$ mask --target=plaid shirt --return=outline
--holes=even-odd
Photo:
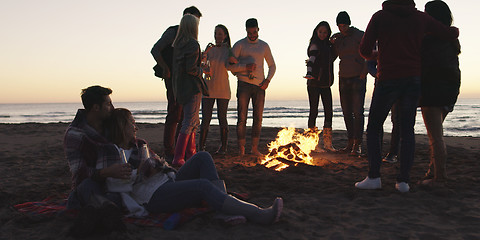
[[[95,180],[104,181],[104,179],[99,179],[96,175],[97,169],[105,168],[114,163],[121,161],[118,151],[114,144],[110,143],[104,136],[100,135],[97,131],[87,124],[85,114],[85,110],[79,109],[74,119],[66,131],[64,139],[64,149],[66,156],[72,175],[72,189],[75,189],[85,178],[91,178]]]

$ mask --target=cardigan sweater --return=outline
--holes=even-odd
[[[183,105],[189,102],[195,94],[201,93],[202,70],[200,66],[201,59],[201,55],[199,43],[195,39],[190,39],[187,41],[178,43],[178,46],[174,46],[173,70],[172,75],[173,73],[172,81],[175,98],[177,102]]]

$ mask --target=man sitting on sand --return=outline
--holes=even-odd
[[[103,195],[117,204],[119,196],[105,194],[102,187],[104,182],[107,177],[130,179],[131,169],[128,164],[116,164],[110,165],[109,162],[118,158],[118,152],[114,145],[109,142],[104,136],[104,123],[110,116],[114,108],[110,96],[112,89],[97,86],[92,86],[82,90],[81,96],[83,105],[85,109],[79,109],[74,119],[66,131],[64,139],[64,149],[72,175],[72,191],[68,197],[67,208],[78,208],[86,206],[91,199],[91,194]]]

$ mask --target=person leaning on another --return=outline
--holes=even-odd
[[[118,203],[118,195],[114,194],[107,194],[102,187],[107,177],[112,177],[126,179],[130,177],[131,170],[127,164],[109,164],[119,159],[118,153],[114,145],[109,142],[105,137],[105,123],[110,116],[114,108],[110,96],[112,89],[97,86],[92,86],[82,90],[81,96],[84,109],[79,109],[74,119],[67,129],[64,138],[64,149],[72,176],[72,191],[68,197],[67,208],[80,208],[88,205],[93,194],[104,196],[113,202]]]

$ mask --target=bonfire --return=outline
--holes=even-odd
[[[288,127],[290,128],[285,128],[279,131],[275,140],[268,144],[269,152],[260,163],[268,168],[273,168],[277,171],[281,171],[291,165],[291,164],[296,165],[299,163],[314,165],[313,158],[309,155],[316,147],[318,143],[321,130],[316,129],[306,129],[301,132],[296,131],[295,127]]]

